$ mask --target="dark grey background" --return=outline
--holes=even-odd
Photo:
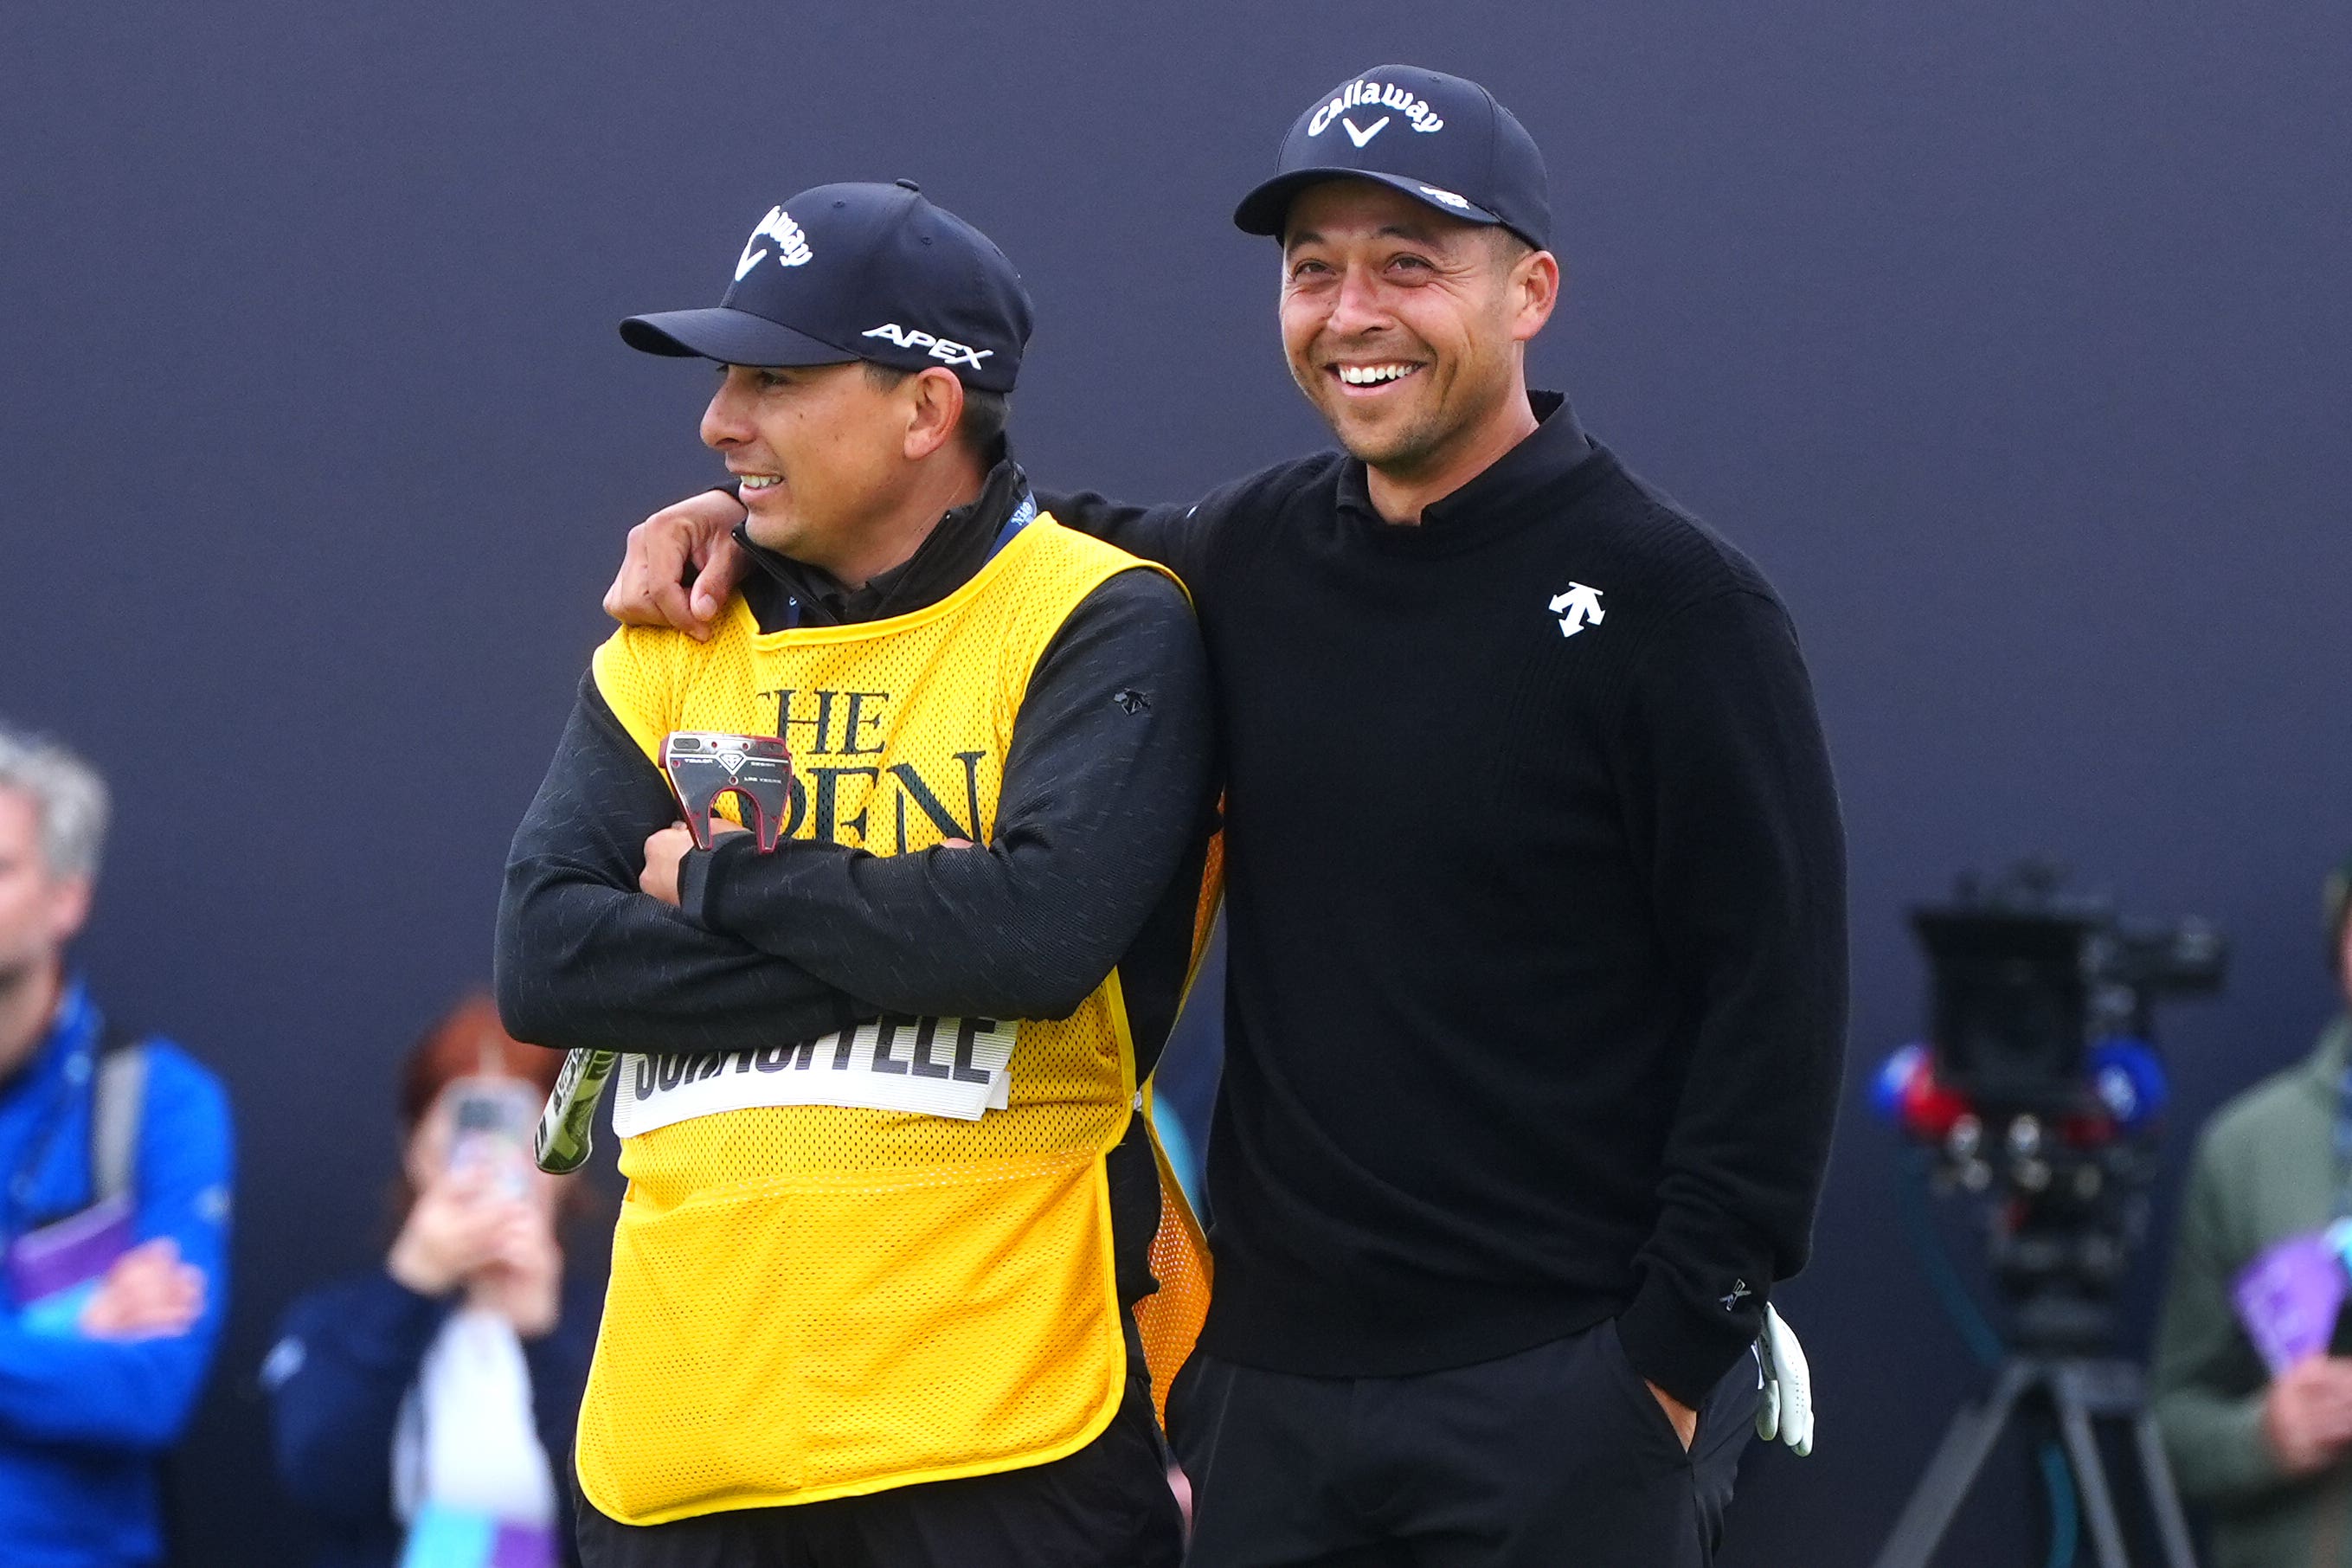
[[[1225,222],[1299,107],[1359,68],[1401,58],[1481,78],[1549,152],[1570,294],[1535,361],[1607,441],[1760,558],[1800,617],[1837,758],[1852,829],[1856,976],[1853,1083],[1812,1270],[1780,1293],[1811,1345],[1825,1415],[1818,1457],[1750,1460],[1727,1563],[1862,1564],[1973,1372],[1897,1239],[1888,1139],[1856,1110],[1870,1064],[1916,1028],[1921,975],[1899,914],[1959,870],[2049,848],[2148,911],[2207,913],[2241,943],[2228,998],[2169,1016],[2184,1120],[2303,1051],[2331,1000],[2316,962],[2315,881],[2352,833],[2347,523],[2352,17],[2341,5],[1692,4],[997,5],[479,4],[16,0],[0,9],[0,711],[66,734],[114,775],[124,818],[85,959],[115,1010],[177,1033],[230,1080],[245,1143],[234,1332],[184,1472],[201,1563],[285,1561],[250,1373],[290,1292],[369,1257],[391,1155],[391,1066],[451,994],[484,977],[499,858],[556,734],[626,523],[716,472],[693,438],[703,373],[625,353],[612,327],[627,311],[714,300],[742,235],[772,201],[824,179],[908,176],[994,236],[1023,268],[1041,310],[1015,424],[1034,471],[1143,497],[1179,497],[1322,440],[1275,352],[1272,250]],[[1986,1561],[2039,1561],[2036,1497],[2011,1462],[1967,1532]]]

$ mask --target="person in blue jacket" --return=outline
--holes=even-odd
[[[280,1486],[312,1526],[315,1568],[546,1568],[579,1561],[572,1542],[569,1477],[573,1430],[602,1305],[594,1281],[565,1278],[558,1211],[579,1189],[530,1165],[527,1139],[562,1059],[507,1037],[488,997],[476,996],[442,1019],[412,1053],[404,1072],[400,1111],[404,1140],[398,1232],[381,1266],[308,1292],[290,1307],[261,1375],[273,1401],[276,1462]]]
[[[226,1097],[217,1080],[174,1045],[110,1026],[66,963],[66,949],[88,916],[109,813],[106,785],[90,765],[63,747],[0,724],[0,1243],[6,1303],[0,1310],[0,1559],[17,1568],[112,1568],[157,1563],[165,1555],[160,1462],[187,1426],[214,1356],[226,1304],[233,1136]]]

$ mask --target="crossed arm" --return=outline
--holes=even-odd
[[[1093,991],[1134,940],[1206,820],[1212,765],[1204,658],[1181,592],[1154,573],[1116,575],[1077,608],[1040,662],[1016,721],[990,844],[885,858],[849,846],[791,839],[765,857],[740,838],[682,857],[675,907],[644,889],[646,845],[674,825],[677,811],[659,773],[589,681],[583,685],[556,760],[514,843],[499,921],[498,991],[502,1012],[518,1037],[551,1046],[683,1051],[741,1049],[817,1037],[883,1011],[1027,1017],[1065,1016]],[[1140,691],[1146,705],[1121,704],[1118,694]]]

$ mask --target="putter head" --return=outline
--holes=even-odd
[[[662,765],[698,847],[708,850],[711,847],[710,812],[721,796],[733,792],[745,825],[754,835],[760,854],[772,853],[790,816],[792,763],[789,750],[781,739],[734,733],[682,731],[670,732],[664,740]]]

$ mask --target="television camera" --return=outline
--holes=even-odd
[[[2189,1539],[2136,1365],[2113,1357],[2115,1293],[2145,1232],[2168,1087],[2153,1029],[2159,1002],[2218,992],[2227,971],[2228,942],[2212,925],[2189,918],[2161,925],[2124,921],[2106,901],[2065,892],[2058,868],[2030,861],[1988,885],[1964,876],[1949,903],[1915,909],[1911,924],[1928,958],[1932,989],[1929,1042],[1898,1049],[1880,1070],[1874,1098],[1882,1117],[1927,1151],[1935,1185],[1976,1195],[1983,1206],[1991,1277],[2008,1311],[2005,1354],[1985,1399],[1958,1412],[1878,1559],[1878,1568],[1925,1568],[2004,1428],[2021,1415],[2049,1435],[2046,1466],[2072,1478],[2102,1568],[2124,1568],[2125,1541],[2093,1424],[2105,1419],[2128,1426],[2166,1563],[2189,1568]]]

